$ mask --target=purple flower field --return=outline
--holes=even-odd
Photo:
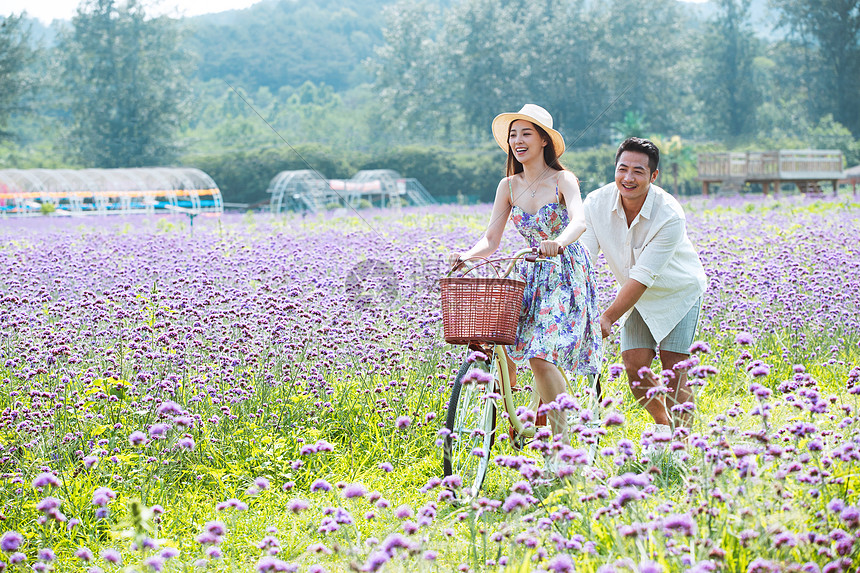
[[[647,420],[618,373],[617,347],[610,343],[605,361],[609,379],[601,425],[593,431],[575,399],[563,404],[581,423],[570,447],[543,436],[520,452],[501,439],[480,498],[458,504],[456,477],[442,479],[439,440],[453,378],[466,352],[442,342],[438,287],[445,252],[470,245],[485,228],[489,206],[361,211],[361,217],[237,215],[195,219],[192,233],[184,216],[0,220],[0,414],[0,571],[594,571],[607,572],[742,571],[852,572],[860,570],[860,204],[787,198],[779,201],[699,200],[687,204],[688,228],[711,280],[689,373],[697,393],[692,431],[641,437]],[[566,465],[563,480],[549,482],[539,472],[540,451],[555,448]],[[614,295],[614,284],[599,260],[602,303]],[[507,231],[503,251],[512,253],[522,243],[514,230]],[[642,450],[657,441],[664,453],[650,458]],[[599,438],[598,458],[592,462],[584,452]]]

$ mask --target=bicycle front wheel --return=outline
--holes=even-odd
[[[491,356],[486,361],[464,362],[456,377],[447,411],[446,427],[449,431],[443,441],[443,472],[445,476],[458,475],[462,478],[464,488],[471,497],[475,497],[483,484],[490,461],[490,451],[495,440],[496,420],[496,402],[487,395],[495,390],[495,362]],[[481,382],[479,377],[476,381],[476,373],[485,380],[489,378],[487,374],[493,375],[491,382]]]

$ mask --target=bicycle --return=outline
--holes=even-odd
[[[514,393],[523,390],[509,376],[506,346],[514,343],[525,284],[522,280],[508,278],[519,258],[531,263],[557,263],[549,259],[539,257],[535,247],[519,250],[513,257],[491,260],[468,267],[461,278],[451,279],[454,269],[442,280],[443,322],[446,342],[468,346],[470,353],[456,375],[447,409],[446,432],[443,438],[443,476],[459,475],[470,496],[475,497],[481,489],[490,464],[490,452],[496,442],[498,400],[510,425],[508,434],[514,447],[521,450],[534,438],[542,421],[540,416],[533,422],[521,419],[524,405],[515,403]],[[585,393],[589,398],[592,420],[599,419],[600,375],[589,375]],[[484,279],[464,276],[475,269],[489,263],[496,272],[497,278]],[[536,411],[540,402],[536,391],[532,388],[528,409]],[[579,389],[574,386],[562,370],[569,394],[574,395]],[[494,264],[507,260],[511,261],[502,275]],[[591,452],[592,460],[596,454],[596,441]]]

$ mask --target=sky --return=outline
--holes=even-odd
[[[55,19],[70,20],[74,15],[80,0],[3,0],[0,9],[0,15],[18,14],[26,10],[29,16],[34,17],[47,24]],[[153,15],[168,14],[172,15],[193,16],[207,13],[220,12],[233,9],[245,9],[260,0],[156,0],[148,4],[155,6],[146,12]],[[707,0],[681,0],[687,2],[703,2]]]
[[[24,11],[46,24],[50,24],[54,19],[70,20],[75,14],[81,0],[1,0],[0,5],[0,15],[19,14]],[[254,4],[260,0],[154,0],[146,3],[153,8],[146,10],[148,14],[157,15],[164,14],[188,16],[192,16],[235,9],[244,9]]]

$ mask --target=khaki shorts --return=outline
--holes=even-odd
[[[659,341],[659,350],[664,350],[681,354],[688,354],[696,334],[702,303],[701,297],[682,319],[664,339]],[[621,333],[621,351],[642,348],[647,348],[658,351],[658,344],[635,307],[623,325]]]

